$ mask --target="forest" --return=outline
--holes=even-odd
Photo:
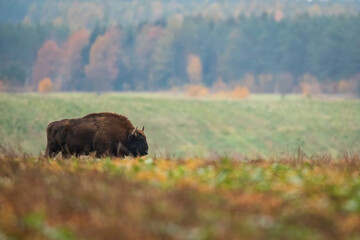
[[[0,1],[0,36],[0,91],[158,91],[183,89],[187,86],[199,85],[211,89],[232,88],[236,86],[242,86],[255,93],[355,94],[360,95],[360,51],[358,47],[360,40],[360,26],[359,3],[354,1],[309,2],[305,1],[290,2],[284,1],[186,1],[153,1],[143,4],[133,1],[118,3],[114,1],[61,1],[34,0],[30,1],[16,0],[10,6],[8,1]],[[8,8],[8,15],[3,12]],[[9,14],[14,10],[17,14]]]

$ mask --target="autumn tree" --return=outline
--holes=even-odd
[[[33,87],[37,87],[40,81],[45,78],[49,77],[54,80],[57,76],[59,67],[61,52],[58,46],[55,41],[51,40],[47,40],[44,44],[38,51],[37,55],[37,59],[33,70],[32,79],[32,85]]]
[[[121,31],[117,28],[110,28],[104,35],[97,38],[91,49],[90,54],[90,60],[89,64],[85,66],[85,72],[90,84],[90,86],[93,90],[100,91],[105,91],[113,89],[113,83],[119,73],[117,66],[117,62],[120,52],[121,35]]]
[[[302,75],[299,80],[300,82],[302,94],[307,97],[312,97],[313,95],[317,95],[321,93],[321,88],[317,78],[315,76],[311,76],[313,75],[307,73],[307,74]]]
[[[197,55],[191,54],[189,54],[187,60],[187,72],[189,77],[190,83],[194,85],[199,84],[202,82],[202,64],[200,59]]]
[[[90,33],[86,30],[81,30],[72,34],[64,45],[62,50],[61,59],[61,66],[60,70],[61,76],[61,90],[77,90],[82,88],[80,80],[81,80],[82,76],[81,76],[83,71],[82,67],[82,50],[88,43]]]
[[[135,46],[135,52],[136,70],[133,74],[135,84],[139,87],[139,86],[144,88],[149,86],[147,86],[148,81],[144,81],[144,79],[148,79],[151,62],[151,58],[159,38],[161,34],[163,29],[159,26],[155,26],[148,24],[143,26],[143,27],[136,37]],[[125,80],[124,83],[125,85]]]
[[[53,86],[52,82],[50,78],[45,78],[39,82],[38,88],[38,92],[43,93],[48,93],[52,91]]]

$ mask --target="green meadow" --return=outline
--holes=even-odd
[[[201,99],[192,99],[185,96],[167,93],[111,93],[98,95],[90,93],[14,94],[2,94],[0,96],[0,144],[3,148],[24,153],[37,155],[43,153],[46,145],[46,128],[49,122],[66,118],[77,118],[93,112],[113,112],[126,115],[134,125],[140,127],[144,126],[150,149],[150,156],[189,157],[193,156],[206,157],[210,155],[233,156],[253,156],[259,154],[263,156],[273,156],[285,153],[295,154],[300,146],[306,154],[323,153],[339,154],[346,151],[355,151],[359,149],[360,136],[360,100],[330,99],[308,99],[301,96],[290,96],[282,97],[278,95],[253,95],[244,100],[233,100],[205,98]]]

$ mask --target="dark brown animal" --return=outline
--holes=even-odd
[[[91,152],[96,152],[96,157],[107,156],[115,156],[122,157],[130,155],[137,156],[148,155],[148,147],[145,134],[144,133],[144,128],[140,130],[134,127],[128,119],[124,116],[112,113],[93,113],[77,119],[66,119],[50,123],[47,128],[47,139],[46,156],[53,157],[61,151],[65,157],[74,154],[78,156],[83,154],[87,155]]]

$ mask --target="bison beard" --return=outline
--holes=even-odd
[[[96,157],[109,156],[123,157],[128,155],[139,156],[148,155],[148,146],[144,132],[144,128],[140,130],[134,127],[128,119],[124,116],[112,113],[93,113],[77,119],[65,119],[50,123],[47,128],[47,144],[45,154],[50,157],[55,157],[60,151],[66,157],[73,155],[79,156],[83,154],[87,155],[91,152],[96,152]]]

